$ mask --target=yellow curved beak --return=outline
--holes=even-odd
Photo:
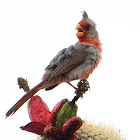
[[[76,34],[77,37],[79,38],[83,36],[84,35],[84,31],[82,27],[81,28],[80,24],[78,24],[75,29],[78,31]]]

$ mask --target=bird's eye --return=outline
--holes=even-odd
[[[88,23],[86,26],[86,29],[89,29],[90,27],[90,25]]]

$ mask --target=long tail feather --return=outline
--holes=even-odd
[[[11,108],[6,114],[6,117],[10,117],[9,116],[14,114],[25,102],[29,99],[37,92],[41,89],[42,82],[33,88],[19,100],[16,104],[12,107]]]

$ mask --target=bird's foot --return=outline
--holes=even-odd
[[[83,97],[83,95],[87,90],[88,92],[88,90],[90,87],[89,82],[85,79],[83,79],[79,81],[77,85],[78,88],[74,88],[76,89],[75,94],[76,92],[76,95],[71,102],[71,105],[75,105],[75,102],[81,97]]]
[[[77,87],[75,93],[77,94],[82,93],[82,94],[86,92],[86,90],[87,92],[90,87],[89,82],[85,79],[83,79],[79,81],[77,85],[78,89]]]

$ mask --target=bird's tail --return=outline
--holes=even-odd
[[[41,86],[42,86],[42,82],[40,83],[36,86],[34,87],[21,98],[13,107],[12,106],[10,110],[9,108],[9,110],[6,114],[6,117],[10,117],[9,116],[14,114],[22,105],[36,93],[41,89],[42,89]]]

